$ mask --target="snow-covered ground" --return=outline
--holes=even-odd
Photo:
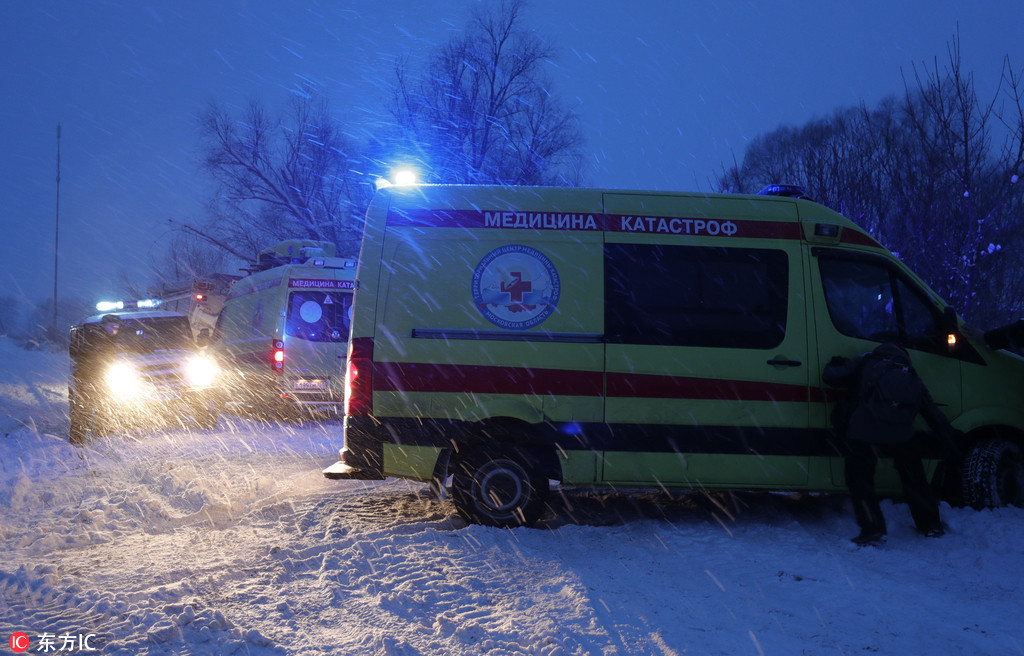
[[[21,631],[32,641],[28,653],[83,653],[87,644],[105,654],[368,654],[388,655],[625,654],[1024,654],[1024,509],[1012,508],[980,512],[942,507],[950,532],[939,540],[916,536],[905,505],[886,502],[890,541],[882,548],[855,548],[847,539],[856,532],[845,497],[747,494],[715,496],[576,492],[559,501],[537,529],[502,530],[464,524],[449,503],[431,501],[425,485],[393,480],[374,482],[327,482],[319,471],[335,460],[341,437],[339,423],[267,426],[227,415],[213,432],[164,429],[106,438],[80,449],[67,444],[66,355],[23,351],[3,337],[0,353],[0,639]]]

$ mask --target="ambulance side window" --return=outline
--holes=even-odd
[[[785,338],[788,298],[788,257],[783,250],[720,248],[641,244],[605,244],[605,336],[610,343],[765,349],[777,347]]]
[[[912,287],[901,278],[897,278],[896,292],[902,318],[904,339],[907,346],[913,348],[938,352],[943,352],[941,341],[938,337],[939,333],[939,317],[937,309],[923,297],[920,291]]]
[[[937,312],[918,289],[910,284],[888,265],[867,259],[821,256],[819,262],[827,308],[832,322],[839,332],[847,336],[878,342],[897,340],[912,348],[933,351],[938,351]]]
[[[890,277],[886,269],[873,263],[855,260],[821,258],[820,267],[827,307],[833,324],[840,333],[854,338],[867,339],[879,342],[898,338],[899,332],[894,309]]]

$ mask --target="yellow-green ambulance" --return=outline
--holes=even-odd
[[[354,299],[342,460],[323,472],[329,479],[398,477],[452,484],[453,499],[463,517],[494,525],[528,524],[537,518],[552,479],[571,486],[844,491],[843,466],[831,437],[829,415],[838,393],[822,384],[821,371],[832,356],[855,356],[885,341],[902,341],[938,404],[965,437],[958,457],[928,459],[928,472],[949,498],[979,506],[1022,502],[1021,438],[1024,433],[1024,360],[968,335],[953,310],[877,241],[849,220],[783,186],[750,196],[522,187],[418,186],[378,191],[367,213]],[[882,462],[877,483],[882,494],[900,491],[891,463]]]
[[[226,377],[223,396],[225,402],[243,404],[261,414],[277,415],[301,411],[340,410],[343,399],[344,377],[356,266],[355,258],[336,258],[333,243],[293,239],[261,251],[253,271],[233,284],[217,321],[217,353]]]

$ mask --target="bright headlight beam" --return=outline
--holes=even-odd
[[[194,387],[208,387],[214,384],[220,370],[217,365],[211,358],[203,356],[194,356],[187,361],[185,367],[185,373],[188,383]]]
[[[141,381],[138,374],[132,366],[125,363],[118,363],[110,367],[107,372],[105,378],[106,383],[113,397],[117,400],[125,400],[134,398],[140,395],[142,390]]]

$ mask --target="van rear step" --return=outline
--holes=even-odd
[[[386,477],[377,472],[369,471],[352,467],[340,461],[324,469],[322,473],[327,479],[336,480],[382,480]]]

